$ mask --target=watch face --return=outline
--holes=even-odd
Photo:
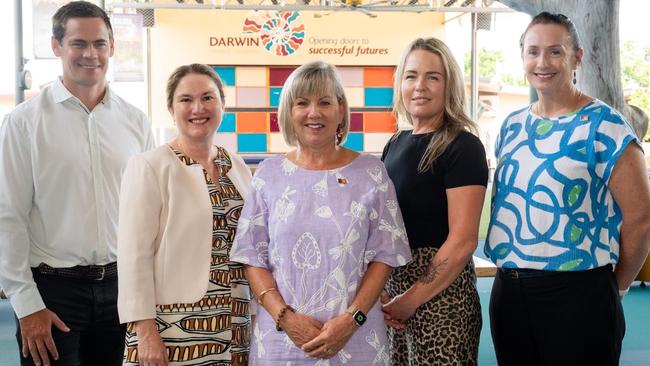
[[[354,313],[353,317],[356,323],[360,326],[365,322],[367,318],[365,314],[359,310]]]

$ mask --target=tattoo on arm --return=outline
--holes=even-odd
[[[442,270],[446,267],[448,263],[448,258],[441,261],[437,261],[433,258],[432,258],[425,272],[419,279],[419,281],[425,284],[428,284],[434,281],[438,276],[441,270]]]

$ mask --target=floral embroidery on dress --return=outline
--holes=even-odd
[[[373,156],[361,155],[351,163],[338,169],[319,171],[299,168],[284,157],[270,158],[259,165],[254,180],[264,181],[247,201],[241,216],[237,236],[231,252],[233,260],[269,269],[272,273],[278,290],[286,302],[299,313],[314,317],[323,323],[337,315],[343,314],[353,299],[369,264],[378,261],[394,266],[405,264],[411,257],[394,190],[380,160]],[[345,347],[336,356],[326,360],[309,359],[283,332],[275,332],[275,319],[262,308],[258,313],[251,352],[253,365],[289,364],[296,365],[371,365],[378,356],[376,346],[387,350],[386,330],[379,305],[375,305],[368,313],[368,321],[353,336]],[[370,344],[365,338],[371,334],[375,343]]]

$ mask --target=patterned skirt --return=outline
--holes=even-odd
[[[200,365],[223,366],[246,366],[248,362],[248,357],[250,341],[250,328],[249,301],[221,293],[224,287],[217,284],[227,282],[229,288],[231,274],[243,278],[243,268],[234,268],[227,272],[211,271],[211,279],[208,291],[202,300],[193,304],[158,305],[156,311],[156,324],[166,348],[170,365],[196,366]],[[124,365],[139,365],[137,354],[138,339],[132,323],[128,323],[127,329]],[[215,278],[221,275],[221,279]]]
[[[421,366],[477,365],[479,339],[482,323],[480,300],[476,288],[476,278],[473,261],[470,261],[455,281],[446,289],[426,303],[420,306],[413,317],[408,320],[404,330],[396,330],[389,327],[389,338],[392,364],[396,366]],[[406,266],[394,269],[386,285],[386,289],[392,297],[404,292],[424,274],[431,259],[437,252],[437,248],[412,249],[413,261]]]

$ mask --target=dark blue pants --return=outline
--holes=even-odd
[[[497,358],[499,366],[533,366],[618,365],[625,328],[625,321],[616,281],[610,265],[588,271],[555,273],[537,277],[515,277],[498,270],[492,290],[490,304],[490,325]]]
[[[59,331],[54,325],[52,329],[53,338],[59,354],[59,360],[52,365],[61,366],[76,366],[81,365],[96,366],[116,366],[122,364],[125,338],[125,326],[119,323],[117,309],[117,294],[118,286],[116,277],[99,281],[73,279],[50,275],[43,275],[33,269],[34,279],[47,308],[55,313],[72,330],[66,333]],[[22,366],[34,365],[30,355],[26,358],[20,357]],[[17,338],[20,351],[22,348],[19,323],[17,321]]]

